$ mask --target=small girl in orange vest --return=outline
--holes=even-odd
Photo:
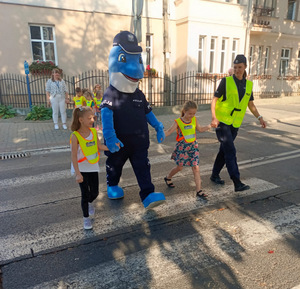
[[[196,186],[196,195],[202,198],[206,199],[207,194],[203,193],[201,187],[201,181],[199,165],[199,153],[198,144],[196,138],[196,130],[202,132],[209,131],[211,127],[210,125],[205,126],[201,127],[196,118],[195,115],[197,111],[197,104],[193,101],[187,101],[184,105],[181,113],[181,117],[176,119],[173,124],[169,129],[165,131],[165,136],[167,137],[176,130],[177,131],[177,135],[176,139],[177,141],[175,149],[172,154],[171,159],[173,159],[177,166],[172,169],[169,173],[164,179],[165,182],[168,187],[173,188],[175,187],[171,180],[174,175],[182,170],[184,166],[192,167],[193,172]]]
[[[100,142],[96,129],[92,128],[94,121],[94,114],[91,107],[76,107],[73,112],[73,118],[71,128],[73,132],[70,137],[71,147],[71,161],[72,159],[71,173],[74,173],[76,177],[76,181],[79,185],[81,190],[81,205],[83,213],[83,219],[84,229],[92,229],[92,223],[90,218],[95,214],[95,209],[92,203],[97,197],[99,193],[99,180],[98,176],[99,170],[99,165],[98,163],[100,154],[100,150],[108,150],[108,148]]]

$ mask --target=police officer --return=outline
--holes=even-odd
[[[235,191],[242,191],[250,189],[251,187],[241,182],[236,156],[236,149],[234,143],[239,128],[243,120],[247,107],[249,108],[251,112],[259,121],[262,127],[265,128],[266,124],[263,118],[259,113],[254,103],[253,93],[252,91],[253,83],[246,79],[246,75],[247,60],[245,56],[239,53],[234,60],[234,74],[231,76],[223,78],[220,83],[212,101],[211,106],[212,119],[211,126],[216,128],[216,134],[220,144],[220,148],[214,163],[212,174],[210,178],[212,182],[223,185],[225,182],[218,176],[226,163],[227,170],[234,184]]]

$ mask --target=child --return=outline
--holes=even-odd
[[[108,150],[106,146],[102,145],[96,131],[92,126],[94,122],[94,113],[90,107],[76,107],[73,112],[73,118],[71,128],[73,132],[70,139],[71,143],[71,159],[72,161],[71,172],[76,175],[76,181],[79,185],[81,190],[81,205],[83,213],[83,223],[84,229],[92,229],[91,219],[89,217],[95,215],[95,210],[92,203],[97,197],[99,193],[99,178],[98,180],[99,166],[98,162],[100,154],[99,150]]]
[[[100,84],[96,84],[94,87],[93,91],[94,95],[95,98],[97,93],[97,92],[102,90],[101,87],[101,85]]]
[[[86,105],[87,107],[91,107],[92,110],[95,115],[95,104],[92,93],[88,90],[86,90],[83,95],[85,97],[86,101]]]
[[[198,144],[196,138],[196,130],[202,132],[209,131],[211,127],[210,125],[205,126],[201,127],[196,118],[195,115],[197,111],[197,104],[192,101],[187,101],[184,105],[181,113],[181,117],[176,119],[173,125],[169,129],[165,131],[165,136],[167,137],[176,130],[177,132],[177,138],[176,136],[177,143],[175,149],[172,154],[171,159],[175,160],[177,166],[172,169],[169,173],[164,179],[165,182],[168,187],[173,188],[176,186],[171,182],[171,178],[177,173],[182,170],[184,166],[188,166],[192,167],[193,172],[196,185],[196,195],[202,198],[206,199],[207,194],[203,193],[201,187],[201,180],[199,166],[199,153]]]
[[[86,101],[82,93],[82,91],[80,87],[76,87],[75,91],[76,95],[77,96],[73,97],[73,102],[75,106],[75,108],[77,107],[86,106]]]
[[[94,99],[95,104],[96,104],[95,121],[96,125],[96,129],[99,130],[99,125],[97,124],[101,122],[101,114],[100,107],[102,100],[103,95],[101,90],[98,90],[96,93],[96,95]]]

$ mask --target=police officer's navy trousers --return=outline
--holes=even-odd
[[[219,141],[220,145],[219,151],[215,160],[212,172],[212,176],[218,176],[225,164],[226,164],[227,170],[230,176],[234,183],[240,183],[240,175],[237,163],[236,154],[236,149],[234,143],[236,137],[238,132],[238,128],[235,128],[231,125],[227,125],[221,122],[216,130],[216,134]]]
[[[140,189],[140,196],[142,201],[151,193],[155,190],[154,186],[152,183],[151,178],[150,165],[148,157],[149,139],[148,135],[132,135],[120,136],[116,136],[121,140],[124,145],[119,151],[115,153],[105,152],[108,157],[106,161],[107,183],[108,186],[117,186],[120,180],[121,175],[124,164],[129,159],[137,179]]]

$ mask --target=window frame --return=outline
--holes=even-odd
[[[297,14],[296,16],[297,8],[297,0],[288,0],[287,14],[286,19],[294,21],[295,19],[296,21]],[[293,6],[292,9],[292,13],[290,16],[290,6],[291,2]]]
[[[270,50],[271,50],[269,46],[268,45],[265,49],[264,62],[264,75],[268,75],[267,74],[269,68],[269,64]]]
[[[249,51],[249,75],[253,74],[252,73],[252,71],[253,57],[254,47],[255,46],[251,45]]]
[[[146,66],[149,65],[151,69],[153,66],[152,67],[153,63],[153,34],[149,33],[147,33],[146,36],[145,48],[146,56]],[[149,38],[150,45],[147,45],[147,39]],[[149,64],[148,61],[148,52],[149,54]]]
[[[209,52],[209,73],[214,73],[215,71],[215,57],[217,45],[217,37],[211,37]],[[214,46],[212,49],[212,43],[214,40]]]
[[[289,71],[289,67],[291,54],[291,48],[282,48],[281,51],[280,61],[279,70],[279,75],[282,76],[286,76]],[[287,51],[289,52],[289,56],[287,58],[285,55]],[[285,63],[284,68],[285,66],[284,72],[284,74],[282,70],[283,64],[284,63]],[[285,56],[282,56],[283,55]]]
[[[206,36],[202,35],[199,35],[198,50],[198,68],[197,66],[198,73],[203,73],[204,71],[204,61],[205,45],[205,40]],[[200,47],[200,42],[201,44],[202,47]]]
[[[220,59],[220,73],[226,73],[226,67],[225,67],[226,65],[227,53],[226,53],[228,49],[228,38],[224,37],[223,36],[221,44]],[[224,50],[223,47],[223,41],[224,43]]]
[[[238,38],[234,38],[232,42],[232,51],[231,55],[232,55],[231,59],[231,63],[233,63],[235,59],[237,54],[238,54],[238,50],[239,40]],[[234,43],[236,43],[235,48],[234,47]]]
[[[46,25],[36,24],[31,23],[30,25],[29,23],[29,30],[30,42],[32,58],[33,61],[51,61],[57,65],[58,65],[58,62],[56,45],[55,26],[50,25]],[[41,43],[42,53],[42,58],[44,59],[35,59],[34,56],[33,46],[33,42],[39,42]],[[55,59],[46,59],[46,54],[45,43],[53,43],[53,54]],[[52,30],[53,40],[44,39],[43,28],[51,28]],[[32,38],[31,31],[31,27],[39,27],[41,39],[38,39]]]

